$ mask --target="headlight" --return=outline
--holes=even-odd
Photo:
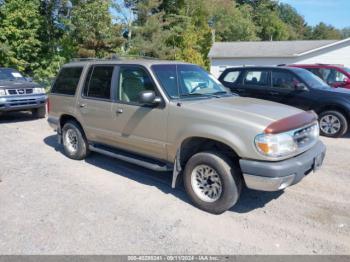
[[[277,134],[261,134],[255,137],[255,145],[258,151],[262,154],[266,156],[276,158],[283,157],[295,154],[298,150],[302,150],[313,145],[315,143],[316,143],[319,137],[319,126],[317,122],[309,126],[286,132]]]
[[[5,96],[6,94],[6,93],[5,89],[0,89],[0,96]]]
[[[37,88],[33,88],[33,94],[40,94],[45,93],[45,89],[44,88],[40,88],[36,87]]]
[[[282,157],[287,156],[292,154],[298,150],[298,146],[291,134],[287,133],[281,133],[279,134],[262,134],[258,135],[255,139],[255,144],[258,151],[264,155],[271,157]]]

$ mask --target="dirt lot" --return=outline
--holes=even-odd
[[[323,139],[328,148],[327,156],[322,170],[305,178],[301,183],[282,192],[268,193],[245,190],[238,205],[231,210],[219,216],[211,215],[201,211],[189,204],[183,189],[172,190],[170,186],[171,174],[153,172],[100,155],[94,154],[85,161],[73,161],[64,156],[57,144],[55,134],[48,126],[45,120],[35,120],[23,112],[0,117],[0,254],[185,254],[337,254],[350,254],[350,136],[340,139]]]

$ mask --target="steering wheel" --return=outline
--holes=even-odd
[[[191,94],[192,94],[196,91],[202,87],[205,87],[203,88],[207,87],[207,84],[205,83],[198,83],[198,85],[191,90],[190,93]]]

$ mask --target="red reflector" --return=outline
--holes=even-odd
[[[47,111],[49,114],[50,110],[50,99],[48,99],[47,102]]]

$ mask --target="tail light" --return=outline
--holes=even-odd
[[[48,97],[47,104],[47,112],[50,113],[50,108],[51,110],[50,104],[50,100]]]

